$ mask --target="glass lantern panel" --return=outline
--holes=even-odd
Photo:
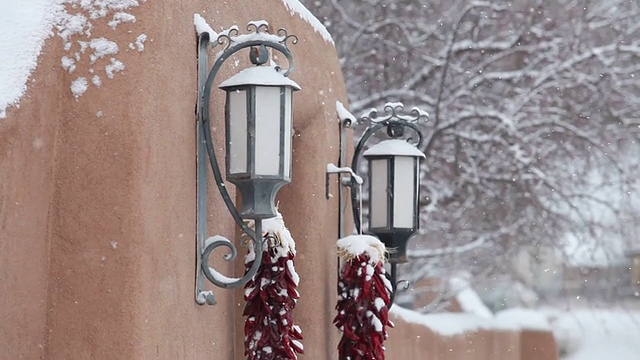
[[[228,109],[230,118],[229,121],[228,158],[229,163],[228,168],[230,174],[243,173],[247,173],[247,92],[244,90],[237,90],[228,92]]]
[[[370,187],[371,199],[370,214],[371,228],[383,228],[388,227],[388,173],[388,159],[378,159],[370,161]]]
[[[284,177],[291,179],[292,145],[292,92],[291,88],[286,88],[282,91],[284,91],[284,157]]]
[[[396,156],[394,164],[394,186],[393,207],[394,211],[393,216],[393,228],[414,228],[414,220],[416,188],[415,164],[416,158],[405,156]]]
[[[280,174],[281,124],[281,102],[280,87],[256,86],[255,92],[255,175],[270,175],[275,176]]]

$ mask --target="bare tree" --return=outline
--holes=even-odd
[[[308,7],[327,25],[335,40],[340,54],[353,112],[357,114],[388,101],[399,101],[430,110],[432,120],[423,128],[426,138],[423,149],[427,157],[423,167],[423,219],[421,233],[412,240],[416,247],[441,250],[413,250],[412,270],[459,267],[477,274],[489,274],[492,268],[503,270],[510,265],[506,260],[520,244],[547,244],[557,246],[567,232],[581,231],[595,237],[610,229],[593,209],[597,207],[618,216],[626,209],[615,199],[594,195],[594,188],[616,186],[619,190],[618,196],[630,193],[636,178],[626,159],[638,155],[640,96],[640,4],[634,0],[515,0],[511,1],[385,0],[316,1],[306,0]],[[593,171],[599,174],[598,183],[594,183]]]

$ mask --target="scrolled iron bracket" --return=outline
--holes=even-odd
[[[391,299],[390,303],[388,307],[390,309],[393,305],[395,301],[396,295],[398,293],[398,289],[403,292],[409,289],[410,283],[408,280],[403,279],[397,280],[397,263],[390,263],[390,271],[386,273],[387,278],[392,286],[392,291],[390,295],[390,299]]]
[[[198,133],[197,230],[197,252],[195,301],[200,305],[215,305],[217,301],[212,291],[205,289],[205,279],[217,286],[228,289],[242,287],[255,276],[261,264],[261,255],[266,244],[262,234],[262,219],[255,219],[254,229],[251,229],[240,215],[226,187],[215,153],[215,148],[211,131],[210,108],[210,100],[211,92],[217,76],[224,62],[240,50],[251,48],[249,59],[255,65],[261,65],[269,60],[268,48],[275,49],[286,57],[289,66],[282,75],[287,76],[294,70],[293,56],[287,45],[297,43],[298,39],[295,35],[289,35],[285,29],[279,29],[275,35],[267,32],[269,25],[266,21],[252,21],[247,26],[248,34],[240,34],[239,29],[235,26],[221,33],[212,41],[208,32],[201,32],[198,37],[198,96],[197,111]],[[225,261],[235,261],[239,250],[231,240],[219,235],[207,238],[207,189],[208,167],[207,162],[211,167],[218,190],[235,222],[246,235],[256,255],[251,267],[242,278],[226,277],[210,266],[210,257],[215,248],[224,247],[230,251],[224,257]],[[225,47],[216,54],[213,66],[209,70],[208,48],[221,46]]]

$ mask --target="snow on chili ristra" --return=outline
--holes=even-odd
[[[28,1],[6,1],[0,5],[0,118],[4,118],[8,107],[18,105],[20,99],[26,92],[30,74],[36,68],[38,59],[45,41],[54,35],[61,39],[66,53],[59,61],[62,69],[76,76],[69,85],[69,91],[77,98],[84,94],[91,85],[98,87],[101,81],[88,82],[86,78],[100,79],[100,73],[111,79],[115,73],[126,68],[120,59],[114,58],[129,43],[119,44],[110,38],[123,24],[136,22],[135,16],[127,12],[147,0],[30,0]],[[146,34],[131,34],[131,42],[135,43],[137,51],[143,51]],[[110,27],[109,31],[98,34],[94,25],[97,21],[105,21]],[[79,73],[78,63],[85,64],[85,73]]]

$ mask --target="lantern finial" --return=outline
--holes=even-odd
[[[256,47],[251,47],[250,52],[250,60],[252,64],[257,65],[261,65],[265,64],[268,60],[268,51],[265,45],[260,45]]]

